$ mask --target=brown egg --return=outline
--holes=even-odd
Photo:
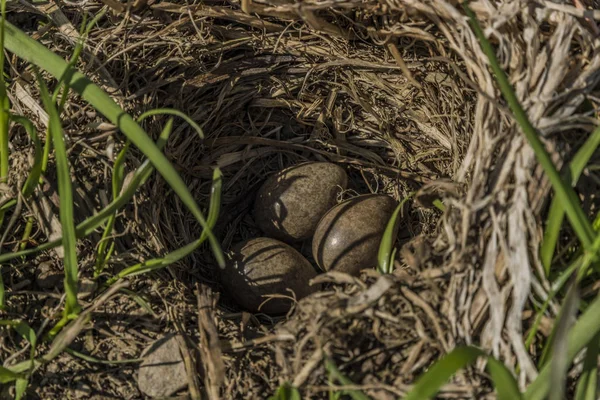
[[[346,188],[348,179],[344,169],[334,164],[325,162],[310,162],[285,169],[268,178],[258,191],[254,207],[254,217],[259,228],[268,236],[290,243],[301,241],[311,237],[323,215],[336,204],[336,199],[340,191]]]
[[[321,220],[314,235],[312,245],[313,256],[320,267],[325,271],[334,270],[356,275],[363,269],[376,267],[379,246],[388,222],[398,204],[394,199],[386,195],[373,194],[375,195],[362,195],[343,202],[332,208]],[[397,226],[393,236],[395,240]]]
[[[290,299],[274,298],[266,302],[266,295],[278,294],[288,296],[293,296],[288,288],[292,290],[298,300],[317,290],[317,286],[309,286],[309,280],[318,275],[308,260],[292,247],[280,241],[269,238],[261,237],[251,239],[237,244],[232,250],[230,258],[223,273],[222,283],[234,299],[244,308],[252,312],[261,312],[269,314],[281,314],[287,312],[293,303]]]

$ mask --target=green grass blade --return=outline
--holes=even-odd
[[[564,217],[564,210],[558,200],[554,198],[551,203],[547,220],[543,239],[540,250],[540,256],[547,276],[549,276],[552,261],[558,238]],[[569,174],[567,177],[573,187],[576,184],[584,169],[600,144],[600,127],[594,130],[589,137],[577,152],[570,163],[568,169]]]
[[[204,138],[204,134],[202,128],[186,114],[180,111],[172,109],[162,108],[158,108],[160,109],[156,109],[150,110],[145,112],[137,118],[137,121],[140,122],[146,118],[150,116],[159,115],[171,115],[176,116],[181,118],[191,126],[198,134],[200,138]]]
[[[329,400],[339,400],[343,394],[341,391],[333,389],[333,386],[335,386],[335,381],[331,374],[332,373],[328,373],[328,377],[327,384],[331,387],[328,393],[328,396]]]
[[[15,320],[0,320],[0,326],[9,326],[13,328],[23,339],[27,340],[31,345],[35,347],[37,343],[37,337],[35,332],[28,324],[23,321]]]
[[[24,379],[23,375],[19,373],[14,372],[4,367],[0,366],[0,383],[3,384],[9,383],[14,381],[18,379]]]
[[[546,362],[548,362],[553,350],[553,344],[558,341],[556,338],[559,329],[564,328],[564,326],[560,323],[554,323],[551,331],[545,342],[541,355],[538,361],[538,367],[544,366]],[[582,261],[578,263],[575,263],[570,267],[583,265]],[[558,315],[557,321],[561,319],[561,314]],[[558,292],[553,290],[552,295],[554,295]],[[546,305],[549,303],[549,299],[543,304]],[[566,283],[566,279],[563,284]],[[568,299],[568,296],[565,297]]]
[[[27,387],[29,383],[29,379],[21,378],[16,380],[15,387],[15,400],[18,400],[23,399],[26,392]]]
[[[31,233],[33,228],[34,218],[30,216],[27,219],[23,234],[19,245],[19,250],[21,251],[25,249],[31,236]]]
[[[6,308],[6,294],[5,287],[2,275],[2,271],[3,267],[4,266],[0,265],[0,310],[5,310]]]
[[[576,270],[580,268],[583,262],[583,256],[580,256],[566,269],[561,273],[557,279],[553,282],[552,289],[547,298],[540,309],[537,313],[536,318],[527,336],[525,343],[525,347],[528,348],[532,344],[544,314],[547,310],[550,303],[562,289],[563,287]],[[554,335],[554,327],[547,341],[547,346],[543,351],[537,366],[541,366],[546,362],[545,354]]]
[[[582,374],[579,378],[577,386],[574,400],[597,400],[598,376],[598,363],[597,363],[600,346],[600,335],[596,335],[588,347],[584,361]]]
[[[142,153],[148,157],[156,169],[179,197],[207,233],[206,234],[218,263],[222,268],[225,264],[225,260],[219,244],[206,222],[199,207],[180,176],[172,165],[138,124],[126,113],[99,87],[82,74],[75,71],[68,81],[72,89],[78,93],[89,103],[120,129]],[[43,68],[58,79],[71,69],[65,61],[6,21],[6,48],[16,55],[31,63]]]
[[[343,385],[354,385],[354,383],[340,371],[335,364],[330,358],[326,356],[325,359],[325,367],[328,372],[332,378],[338,382]],[[369,397],[363,393],[357,390],[346,390],[343,392],[354,400],[369,400]]]
[[[564,300],[563,305],[556,321],[552,343],[551,380],[549,400],[563,400],[565,393],[566,377],[568,370],[569,363],[567,360],[567,340],[569,328],[578,308],[579,296],[578,292],[577,281],[573,280],[568,290]]]
[[[70,81],[75,70],[74,68],[79,60],[84,47],[85,42],[92,28],[106,12],[107,8],[98,13],[90,23],[86,25],[88,14],[84,13],[79,33],[79,37],[68,63],[68,67],[65,72],[60,78],[53,94],[53,102],[58,102],[58,109],[59,115],[64,110],[64,106],[68,97],[68,93],[70,89]],[[60,99],[60,101],[57,100],[61,92],[61,88],[63,94]]]
[[[286,382],[280,386],[277,391],[274,395],[268,398],[268,400],[301,400],[301,396],[297,388],[293,387],[289,382]]]
[[[597,296],[590,304],[586,310],[580,315],[577,321],[569,333],[568,338],[566,363],[571,363],[576,355],[591,342],[594,340],[595,336],[600,333],[600,296]],[[525,393],[524,400],[546,400],[550,389],[550,361],[544,365],[537,378],[530,384]],[[600,244],[600,239],[595,242]]]
[[[390,258],[393,251],[394,245],[393,241],[395,228],[397,223],[397,218],[403,206],[403,202],[397,206],[397,207],[387,225],[379,247],[378,256],[378,269],[380,273],[385,274],[391,273],[393,269],[393,260]]]
[[[68,93],[70,89],[70,82],[75,69],[74,69],[80,57],[84,47],[85,42],[91,30],[107,11],[106,8],[102,10],[86,25],[88,14],[84,12],[77,42],[68,63],[68,67],[63,75],[58,79],[58,83],[53,94],[53,102],[58,103],[58,109],[59,115],[64,110],[64,106],[68,97]],[[58,102],[58,99],[62,90],[63,94]]]
[[[54,338],[46,354],[41,359],[42,362],[46,363],[54,359],[66,349],[79,334],[90,320],[92,315],[83,313],[76,318],[72,320],[62,329],[57,329],[57,334]],[[67,319],[62,318],[59,324],[61,324]]]
[[[76,237],[79,239],[87,236],[95,231],[99,227],[114,213],[132,199],[137,189],[145,183],[152,173],[154,169],[153,165],[146,159],[135,172],[127,187],[122,192],[119,197],[115,199],[107,206],[98,213],[82,222],[76,228]],[[11,253],[0,254],[0,264],[20,257],[25,257],[54,248],[62,244],[62,238],[43,244],[31,249],[24,249],[20,251]],[[168,137],[164,136],[165,129],[155,144],[160,150],[166,143]]]
[[[119,280],[128,276],[133,276],[150,272],[158,269],[163,268],[176,262],[187,256],[197,249],[207,238],[206,230],[203,231],[199,239],[168,254],[164,257],[150,260],[134,265],[123,270],[118,274],[107,282],[107,285],[111,285]],[[213,173],[213,183],[211,189],[211,198],[210,200],[208,226],[212,229],[217,221],[220,209],[222,182],[222,172],[217,168]]]
[[[79,224],[76,228],[76,238],[84,238],[92,233],[100,226],[117,210],[124,205],[128,203],[130,199],[134,196],[136,189],[144,183],[149,177],[154,169],[152,165],[147,159],[136,171],[130,183],[117,199],[113,200],[110,204],[98,213]],[[57,247],[62,244],[63,237],[43,244],[33,248],[11,253],[0,254],[0,264],[19,257],[24,257]]]
[[[393,239],[395,238],[395,233],[397,225],[397,219],[406,202],[411,196],[409,196],[402,200],[392,215],[385,229],[378,251],[378,269],[381,274],[388,274],[393,272],[394,259],[393,258],[395,255]]]
[[[440,199],[435,199],[432,203],[435,207],[439,209],[440,211],[445,212],[446,208],[446,207]]]
[[[34,144],[34,160],[32,168],[24,184],[21,192],[25,198],[29,197],[32,194],[39,183],[42,170],[42,164],[43,152],[42,145],[36,130],[32,122],[27,117],[12,115],[11,118],[14,122],[18,123],[23,126]]]
[[[28,324],[23,321],[15,320],[0,320],[0,326],[9,326],[13,328],[20,336],[30,343],[30,350],[29,363],[30,361],[29,376],[33,372],[35,361],[35,357],[37,345],[37,337],[35,332]],[[27,379],[19,379],[24,382],[19,383],[24,386],[27,387],[29,381],[27,377]],[[17,385],[19,384],[17,381]]]
[[[153,311],[149,303],[139,294],[133,291],[128,289],[123,288],[119,290],[129,296],[149,314],[155,317],[157,317],[156,313]]]
[[[43,176],[46,172],[51,150],[52,142],[51,137],[48,130],[46,130],[46,140],[44,144],[43,152],[42,153],[41,173]],[[41,179],[40,180],[39,184],[43,183]]]
[[[517,400],[522,398],[516,380],[506,366],[481,350],[477,348],[468,346],[458,347],[439,360],[424,374],[420,377],[412,389],[403,400],[423,400],[433,398],[454,374],[461,369],[475,362],[476,358],[483,357],[487,358],[487,367],[497,393],[498,399],[503,400]]]
[[[595,233],[583,210],[580,206],[579,201],[572,187],[564,182],[555,167],[548,153],[518,100],[505,73],[500,66],[496,57],[494,49],[486,38],[473,12],[469,7],[466,1],[461,4],[469,18],[472,28],[480,43],[482,49],[487,57],[503,96],[507,102],[527,140],[533,149],[540,164],[543,168],[554,189],[556,198],[564,209],[569,220],[575,232],[586,250],[591,250]]]
[[[218,219],[220,212],[221,205],[222,183],[223,176],[221,170],[217,167],[213,172],[213,182],[211,188],[209,208],[207,220],[209,226],[214,227]],[[206,232],[203,230],[200,240],[205,240],[207,236]]]
[[[94,276],[98,276],[102,271],[107,261],[110,257],[109,250],[113,246],[110,246],[113,241],[109,239],[113,233],[114,223],[115,223],[117,211],[115,210],[108,218],[105,228],[96,253],[96,262],[94,270]],[[130,142],[128,140],[125,145],[116,158],[113,169],[112,178],[112,194],[114,200],[119,196],[124,181],[125,173],[125,166],[124,164],[127,152],[129,149]]]
[[[83,28],[87,19],[87,14],[84,14],[83,21],[79,34],[79,38],[67,65],[67,67],[61,76],[56,76],[58,82],[52,96],[52,102],[57,105],[57,110],[60,117],[67,99],[71,81],[74,72],[74,68],[77,63],[82,52],[85,38],[84,37],[84,30]],[[49,129],[46,130],[46,142],[43,149],[42,157],[41,170],[44,175],[46,172],[53,141],[50,138]],[[58,99],[62,90],[63,95]]]
[[[57,109],[51,99],[46,86],[36,68],[35,70],[40,88],[40,94],[49,118],[49,129],[55,151],[58,180],[59,204],[59,217],[61,224],[63,235],[64,259],[66,301],[65,310],[65,316],[78,313],[80,309],[77,298],[78,284],[78,268],[76,250],[76,240],[73,209],[73,202],[71,182],[70,168],[63,136],[63,132]]]
[[[116,210],[109,216],[97,254],[97,260],[95,270],[95,276],[98,276],[102,271],[114,248],[114,242],[112,242],[108,251],[106,248],[108,244],[109,238],[112,233],[117,211]],[[122,189],[122,185],[124,180],[124,163],[126,154],[129,148],[129,140],[119,154],[115,162],[112,185],[113,199],[117,199]],[[166,143],[172,130],[173,122],[172,118],[167,121],[161,133],[157,142],[157,147],[162,148]],[[185,114],[172,110],[162,108],[160,113],[165,114],[171,113],[189,119]],[[151,115],[159,114],[158,110],[153,110],[143,114],[137,119],[140,121]]]
[[[25,376],[24,373],[31,370],[31,362],[32,361],[29,360],[21,362],[13,365],[11,365],[7,368],[12,372],[19,374],[21,377]],[[37,369],[41,364],[42,366],[42,361],[41,361],[37,359],[35,361],[34,359],[34,363],[33,370]]]
[[[13,198],[14,199],[12,199],[8,201],[0,207],[0,212],[3,213],[4,213],[11,208],[17,204],[17,200]],[[3,215],[2,214],[2,218],[0,218],[0,225],[1,225],[3,220],[2,219],[5,216]]]
[[[9,160],[9,133],[10,111],[10,104],[6,88],[6,84],[3,72],[0,76],[0,182],[8,182]],[[3,50],[5,42],[6,31],[5,27],[6,5],[6,1],[2,0],[0,3],[0,12],[2,17],[0,21],[0,51],[0,65],[3,71],[5,59]]]
[[[110,257],[114,248],[114,241],[111,240],[109,245],[109,239],[113,229],[116,218],[117,209],[108,218],[105,228],[97,253],[97,258],[95,270],[95,276],[98,276],[102,271],[106,263]],[[112,191],[113,199],[118,198],[121,191],[124,180],[124,163],[126,154],[129,148],[130,143],[128,140],[125,146],[119,154],[115,162],[113,170]],[[172,118],[167,121],[161,133],[157,142],[157,147],[162,148],[166,143],[172,130],[173,122]],[[189,119],[185,114],[172,110],[162,108],[160,113],[166,114],[173,113],[174,115],[183,116],[184,119]],[[151,115],[159,114],[158,110],[153,110],[143,114],[138,119],[139,122]]]
[[[22,321],[10,320],[0,320],[0,326],[10,326],[26,340],[31,344],[30,361],[24,364],[30,366],[22,371],[23,372],[29,370],[30,374],[33,369],[33,362],[35,353],[37,338],[35,332],[29,325]],[[11,382],[16,381],[16,398],[22,398],[30,380],[22,373],[13,371],[4,367],[0,367],[0,383],[5,384]]]
[[[491,376],[499,400],[517,400],[522,398],[522,395],[519,389],[517,381],[503,363],[488,355],[487,360],[487,369]]]

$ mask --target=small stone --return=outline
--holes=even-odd
[[[169,334],[150,345],[142,354],[144,361],[140,364],[138,372],[138,385],[141,392],[148,396],[153,398],[170,396],[180,390],[184,389],[188,385],[185,365],[178,344],[177,335],[173,334]]]
[[[50,290],[63,285],[64,274],[55,271],[51,262],[43,262],[38,265],[36,277],[35,281],[38,287],[42,289],[50,289]]]
[[[78,287],[78,292],[77,296],[79,300],[85,299],[93,295],[97,287],[97,283],[93,280],[85,278],[81,279],[80,279]]]

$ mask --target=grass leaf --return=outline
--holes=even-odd
[[[593,338],[600,333],[600,296],[597,296],[589,305],[585,311],[581,314],[572,329],[569,331],[567,349],[566,363],[570,364],[578,353],[595,339]],[[537,378],[530,384],[525,393],[524,399],[529,400],[546,400],[550,389],[551,362],[547,362],[541,370]],[[600,239],[597,239],[594,244],[600,245]]]
[[[558,238],[564,217],[564,210],[557,198],[553,198],[550,207],[548,215],[543,239],[540,250],[540,256],[547,276],[549,276],[552,261]],[[577,183],[580,176],[592,156],[600,144],[600,127],[597,127],[591,134],[572,159],[567,170],[568,174],[564,174],[567,180],[573,187]]]
[[[4,367],[0,366],[0,383],[3,384],[9,383],[14,381],[18,379],[24,379],[22,374],[14,372]]]
[[[528,334],[524,346],[529,347],[532,343],[539,328],[543,315],[545,314],[550,303],[562,289],[563,287],[576,270],[580,268],[583,262],[583,257],[580,256],[567,268],[563,271],[553,283],[551,292],[548,295],[541,308],[537,312],[536,318]],[[543,353],[538,364],[540,367],[544,362],[544,356]],[[548,339],[552,338],[554,334],[554,328]]]
[[[479,349],[471,346],[465,346],[456,348],[439,360],[424,374],[419,378],[413,388],[403,400],[423,400],[432,398],[451,377],[461,369],[475,362],[476,358],[483,357],[487,358],[487,368],[490,374],[499,399],[502,400],[517,400],[522,398],[516,380],[508,369],[500,362]]]
[[[77,225],[76,230],[76,236],[78,239],[88,236],[104,223],[114,213],[132,199],[137,189],[145,183],[152,173],[154,169],[153,165],[146,159],[134,173],[132,178],[129,183],[121,193],[118,198],[114,199],[110,204],[96,214]],[[27,249],[12,253],[0,254],[0,264],[20,257],[24,257],[57,247],[62,244],[62,238],[42,244],[35,248]],[[167,131],[164,129],[156,143],[157,146],[160,150],[165,145],[168,138],[166,135]]]
[[[201,127],[187,115],[180,111],[172,109],[164,108],[159,108],[151,110],[145,112],[137,118],[137,121],[140,122],[146,118],[150,116],[159,115],[171,115],[176,116],[181,118],[191,126],[198,134],[200,138],[204,138],[204,134]]]
[[[10,107],[10,102],[7,94],[6,85],[3,72],[0,75],[0,182],[8,182],[9,160],[9,137]],[[6,22],[6,0],[2,0],[0,3],[0,12],[2,17],[0,21],[0,49],[4,49],[4,47],[6,32],[5,26]],[[3,50],[0,55],[0,65],[3,71],[5,58]]]
[[[65,316],[75,315],[81,310],[77,300],[78,282],[78,265],[76,251],[76,240],[73,207],[73,201],[70,170],[68,158],[64,141],[63,132],[57,109],[51,99],[46,86],[42,78],[37,69],[34,69],[36,73],[38,82],[40,87],[40,94],[49,118],[49,129],[52,139],[56,160],[58,180],[59,206],[59,217],[63,234],[64,260],[66,301],[65,310]]]
[[[598,363],[597,363],[600,346],[600,335],[596,335],[587,348],[587,349],[583,365],[583,370],[578,380],[575,397],[574,400],[597,400],[598,382]]]
[[[96,254],[96,261],[94,269],[94,276],[96,277],[100,275],[112,251],[112,245],[113,241],[110,238],[113,233],[114,224],[116,219],[117,209],[108,217]],[[127,152],[129,149],[130,142],[128,140],[125,145],[118,155],[115,161],[112,173],[112,195],[114,200],[119,196],[122,186],[124,180],[125,170],[124,164]]]
[[[388,222],[381,241],[378,252],[378,269],[380,273],[385,274],[391,273],[393,270],[393,265],[395,253],[393,240],[395,237],[395,233],[397,226],[397,219],[406,202],[411,196],[409,196],[402,200],[392,215]]]
[[[271,396],[268,400],[301,400],[300,394],[298,390],[289,383],[287,382],[279,386],[275,395]]]
[[[213,173],[213,182],[211,188],[210,200],[207,221],[211,228],[215,226],[219,216],[220,212],[221,205],[222,183],[223,176],[221,170],[218,168],[216,168]],[[201,241],[205,240],[207,236],[206,232],[202,232],[200,239]]]
[[[19,250],[22,250],[21,251],[25,249],[31,236],[32,230],[33,230],[34,218],[31,216],[27,218],[27,219],[22,237],[19,246]]]
[[[504,71],[500,67],[493,48],[487,39],[477,20],[475,15],[466,2],[462,2],[462,6],[469,18],[472,28],[480,43],[482,49],[489,61],[500,89],[523,133],[534,151],[537,158],[544,170],[554,189],[556,198],[564,209],[569,220],[575,232],[586,250],[591,251],[595,232],[586,216],[572,187],[564,182],[555,167],[547,151],[517,98]]]
[[[572,321],[578,310],[579,296],[578,292],[577,281],[573,280],[566,295],[560,312],[555,324],[555,329],[553,330],[552,349],[551,382],[550,400],[563,400],[565,393],[566,376],[569,364],[567,360],[567,342],[568,334]]]
[[[206,234],[218,263],[221,267],[225,265],[225,260],[219,244],[206,222],[199,207],[180,176],[172,165],[133,118],[121,109],[104,91],[85,76],[72,68],[59,56],[55,54],[5,20],[6,26],[6,49],[25,60],[44,69],[57,78],[64,76],[68,71],[73,70],[72,74],[65,82],[111,122],[116,125],[141,152],[145,154],[165,180],[172,188],[207,233]]]
[[[143,296],[131,290],[124,288],[123,288],[119,290],[129,296],[149,314],[156,318],[159,318],[156,314],[152,309],[150,305]]]
[[[119,280],[128,276],[133,276],[150,272],[158,269],[163,268],[176,262],[187,256],[197,249],[207,238],[207,231],[204,229],[199,239],[180,248],[172,252],[161,258],[153,259],[132,266],[125,269],[107,282],[107,285],[111,285]],[[221,201],[222,178],[222,174],[219,168],[216,168],[213,173],[213,183],[211,189],[211,194],[209,210],[208,226],[212,229],[216,223],[219,214]]]
[[[37,133],[37,131],[30,119],[22,116],[12,115],[11,118],[13,121],[22,125],[34,144],[34,159],[32,168],[24,184],[21,192],[25,198],[29,197],[32,194],[39,183],[42,170],[42,165],[43,151],[41,142]]]
[[[28,324],[23,321],[15,320],[0,320],[0,325],[5,326],[10,326],[26,340],[31,344],[29,363],[29,376],[17,379],[15,385],[16,394],[15,399],[20,399],[24,395],[29,382],[30,377],[33,372],[35,361],[35,357],[37,342],[37,337],[35,332]]]
[[[27,387],[29,383],[29,380],[24,378],[20,378],[16,380],[15,385],[15,400],[19,400],[22,399],[26,392]]]

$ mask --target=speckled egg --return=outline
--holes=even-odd
[[[343,202],[332,208],[322,219],[318,225],[312,243],[312,253],[319,266],[325,271],[334,270],[356,275],[363,269],[376,267],[379,246],[388,222],[398,204],[394,199],[386,195],[372,194],[359,196]],[[397,231],[396,227],[394,238]]]
[[[261,312],[269,314],[281,314],[287,312],[292,304],[292,300],[281,298],[273,298],[267,301],[267,295],[279,294],[291,297],[292,293],[288,289],[292,290],[298,300],[317,290],[317,286],[310,286],[308,281],[317,275],[316,271],[307,259],[293,248],[285,243],[271,238],[260,237],[247,240],[236,245],[232,250],[222,276],[222,283],[234,299],[241,306],[251,312]]]
[[[269,177],[258,191],[254,207],[254,218],[259,228],[268,236],[290,243],[301,241],[311,237],[323,215],[336,204],[336,199],[341,190],[346,189],[348,178],[346,172],[340,167],[334,164],[325,162],[309,162],[285,169]]]

